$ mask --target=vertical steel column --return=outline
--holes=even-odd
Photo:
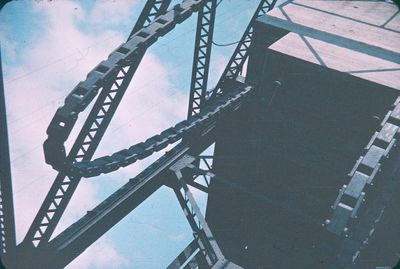
[[[138,60],[131,64],[121,68],[117,76],[103,87],[99,97],[95,103],[83,127],[68,156],[69,160],[77,160],[79,161],[91,159],[115,112],[143,56],[146,51],[142,51],[141,55],[137,57]],[[80,181],[80,177],[69,177],[59,173],[54,182],[31,226],[24,240],[24,244],[28,246],[32,245],[36,247],[45,243],[49,240]],[[168,9],[169,0],[165,1],[159,5],[161,1],[153,1],[148,1],[139,18],[145,17],[149,19],[141,20],[141,23],[145,23],[164,13]],[[137,23],[135,27],[139,27],[140,23]]]
[[[208,0],[207,2],[200,11],[198,15],[197,27],[195,45],[193,62],[191,82],[190,95],[188,113],[188,117],[195,115],[199,113],[206,97],[209,68],[215,20],[217,0]]]
[[[14,212],[13,203],[12,181],[11,176],[10,162],[9,151],[8,136],[5,101],[5,98],[1,60],[1,50],[0,53],[0,256],[4,263],[6,255],[13,251],[16,245]]]
[[[244,64],[247,59],[248,55],[248,51],[251,44],[253,40],[253,26],[257,18],[264,15],[274,7],[277,1],[278,0],[262,0],[256,10],[251,20],[238,44],[225,69],[221,77],[216,86],[213,90],[212,95],[214,97],[221,94],[223,85],[227,80],[235,80],[238,76],[242,70]]]

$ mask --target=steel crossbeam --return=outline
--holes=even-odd
[[[252,18],[238,44],[233,53],[227,65],[216,86],[209,95],[212,97],[219,95],[223,92],[223,85],[228,81],[232,81],[236,79],[242,71],[244,65],[248,57],[249,51],[250,46],[253,40],[253,33],[254,31],[253,26],[255,22],[260,16],[264,15],[272,9],[273,9],[277,1],[278,0],[262,0],[258,6]]]
[[[15,224],[14,215],[11,171],[10,167],[9,148],[6,113],[5,98],[1,60],[1,52],[0,55],[0,131],[1,129],[0,138],[0,255],[2,262],[7,262],[7,255],[14,250],[16,243]]]
[[[199,12],[198,16],[196,37],[195,44],[190,91],[190,95],[188,113],[188,117],[195,115],[199,113],[205,100],[207,91],[207,86],[212,45],[214,27],[216,12],[217,0],[208,0],[207,2]]]
[[[144,52],[139,57],[139,62],[135,62],[121,68],[116,77],[104,85],[102,91],[93,108],[69,154],[69,159],[80,160],[90,159],[93,155],[107,127],[133,76],[135,68],[139,63],[144,54]],[[56,178],[29,230],[24,240],[24,244],[37,246],[48,241],[57,224],[60,219],[80,180],[80,177],[70,177],[63,174],[59,173]],[[146,21],[155,19],[155,17],[165,12],[167,5],[165,4],[158,8],[155,7],[144,9],[139,18],[147,17]],[[160,1],[149,1],[152,5],[146,3],[146,7],[155,6]],[[145,21],[136,23],[135,27],[139,27],[141,23],[143,28]],[[153,8],[157,10],[157,13],[152,13]]]

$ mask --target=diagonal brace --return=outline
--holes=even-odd
[[[181,170],[186,167],[193,168],[192,162],[196,159],[193,156],[186,155],[169,168],[175,173],[175,174],[180,186],[174,190],[180,204],[191,227],[196,241],[206,261],[209,268],[235,268],[239,269],[242,268],[226,260],[207,223],[186,183]]]

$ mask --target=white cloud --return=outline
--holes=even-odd
[[[123,24],[132,24],[133,9],[138,6],[135,1],[97,1],[91,11],[86,11],[77,2],[57,1],[39,1],[35,8],[36,15],[47,22],[36,42],[19,52],[25,61],[18,66],[6,67],[8,76],[6,82],[11,144],[13,164],[13,169],[18,238],[21,241],[57,174],[44,162],[42,144],[46,137],[45,131],[53,115],[71,89],[81,80],[85,79],[87,73],[101,61],[125,39],[128,32],[122,34],[119,30]],[[185,117],[188,97],[187,91],[176,89],[177,82],[170,78],[175,75],[174,79],[182,79],[180,70],[165,66],[155,54],[150,50],[144,58],[97,151],[98,157],[130,146],[162,131]],[[99,202],[104,194],[98,191],[103,187],[97,182],[113,181],[116,188],[125,181],[139,172],[156,156],[119,171],[114,174],[82,181],[55,232],[59,233]],[[145,251],[139,257],[135,249],[129,259],[118,253],[116,246],[121,246],[106,234],[67,267],[70,268],[116,268],[129,266],[129,261],[138,262],[148,260]],[[214,49],[210,86],[214,84],[223,70],[228,59],[218,50]],[[146,225],[145,228],[157,234],[159,239],[162,235],[172,244],[189,240],[190,232],[161,232]],[[196,189],[190,188],[204,213],[206,202],[206,194]],[[9,58],[17,44],[10,42],[6,43],[2,42],[2,47],[6,46],[6,52]],[[168,53],[175,52],[177,57],[181,55],[182,51],[171,49],[167,45]],[[6,37],[7,30],[5,26],[0,35]],[[79,132],[79,127],[74,130],[71,139]],[[171,213],[170,220],[176,222],[175,215]],[[182,214],[181,221],[186,221]]]
[[[97,241],[89,248],[68,265],[68,269],[79,269],[93,267],[91,268],[106,269],[111,269],[125,267],[130,265],[129,261],[123,257],[116,251],[116,247],[110,239],[106,237],[103,237]]]
[[[132,11],[137,5],[137,1],[120,0],[116,1],[117,0],[103,1],[98,2],[94,8],[93,8],[89,17],[89,20],[92,24],[97,25],[104,27],[105,25],[110,26],[110,25],[115,26],[120,24],[125,23],[132,13]]]
[[[76,5],[71,2],[61,2],[53,3],[40,2],[36,5],[37,15],[45,16],[47,24],[47,31],[43,33],[39,41],[23,51],[25,61],[19,66],[8,69],[11,78],[17,77],[21,74],[28,74],[39,67],[46,67],[31,75],[8,82],[6,77],[5,85],[10,126],[11,159],[13,163],[13,168],[18,238],[21,240],[51,184],[55,174],[49,166],[45,165],[42,150],[42,144],[46,137],[45,131],[52,116],[69,91],[78,80],[84,78],[87,72],[101,60],[105,58],[116,45],[122,42],[122,33],[107,31],[99,36],[91,36],[80,32],[76,26],[75,21],[84,17],[83,12],[76,12]],[[96,201],[95,186],[90,182],[84,182],[75,195],[80,202],[74,205],[75,212],[83,212],[93,206]],[[103,41],[111,35],[115,38],[106,42]],[[31,182],[33,178],[32,184],[26,186],[26,181]],[[86,53],[75,53],[85,49]],[[70,218],[77,215],[71,212]],[[49,99],[55,101],[48,103]],[[86,189],[82,194],[81,189]],[[45,66],[49,62],[51,66]]]
[[[9,57],[10,61],[14,61],[16,59],[17,53],[17,44],[16,42],[9,39],[5,36],[5,32],[7,32],[11,31],[7,24],[0,24],[0,37],[2,49],[8,57]]]
[[[117,24],[132,13],[127,6],[132,7],[132,2],[96,2],[93,11],[87,15],[78,3],[63,1],[37,2],[35,9],[36,15],[44,18],[46,26],[35,43],[21,51],[24,61],[19,66],[5,67],[9,75],[5,81],[9,126],[15,205],[18,241],[22,240],[38,209],[57,174],[44,161],[42,144],[46,137],[45,131],[58,106],[62,104],[64,98],[75,85],[86,77],[87,72],[104,59],[118,45],[124,40],[124,35],[110,26]],[[104,142],[98,150],[102,153],[108,154],[113,151],[126,147],[168,127],[186,112],[181,102],[188,99],[181,93],[174,90],[169,80],[168,72],[155,55],[147,54],[134,79],[135,86],[130,87],[114,119],[109,132],[111,143]],[[127,259],[119,255],[111,240],[102,238],[71,264],[69,268],[116,268],[127,265]],[[96,181],[84,180],[80,184],[56,231],[58,233],[81,216],[99,202]],[[95,34],[81,31],[77,24],[87,20],[92,23],[106,27],[103,32]],[[14,44],[10,41],[6,51],[12,51]],[[6,34],[8,30],[2,30],[2,35]],[[118,19],[108,20],[115,15]],[[103,11],[109,11],[106,18]],[[140,170],[144,164],[134,169]],[[99,253],[108,253],[100,256]]]

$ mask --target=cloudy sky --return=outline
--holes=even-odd
[[[127,38],[144,4],[145,0],[69,1],[15,1],[6,5],[1,11],[0,22],[0,33],[9,133],[16,219],[17,241],[22,241],[57,173],[44,163],[42,144],[46,137],[45,131],[56,110],[63,102],[65,97],[86,74]],[[192,16],[148,50],[97,151],[97,157],[142,141],[185,118],[187,109],[196,21],[196,16]],[[190,228],[172,191],[166,187],[159,190],[71,263],[67,268],[162,268],[167,266],[186,246],[192,239]],[[108,175],[82,180],[56,230],[55,235],[62,231],[107,197],[157,157],[157,154],[149,159]],[[223,0],[218,9],[216,24],[215,41],[219,43],[229,43],[239,39],[257,5],[256,0]],[[235,47],[213,47],[211,67],[210,87],[215,84]],[[207,198],[200,192],[195,190],[195,195],[204,210]],[[79,131],[79,127],[72,132],[71,139]],[[79,119],[85,120],[85,112]]]

